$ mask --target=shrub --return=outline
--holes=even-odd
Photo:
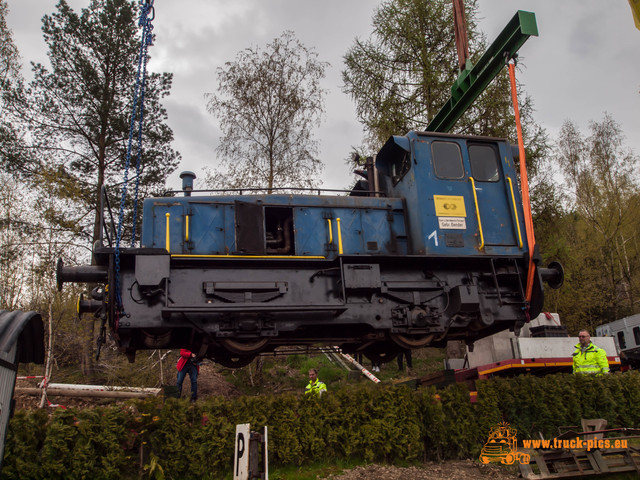
[[[317,397],[288,394],[273,396],[245,397],[233,400],[214,397],[192,404],[185,400],[156,398],[133,402],[127,407],[105,407],[92,409],[57,411],[49,417],[45,411],[18,412],[10,422],[2,478],[136,478],[140,469],[149,476],[171,478],[220,478],[230,471],[234,451],[235,425],[249,422],[254,432],[267,425],[269,429],[269,455],[272,465],[299,465],[320,461],[336,461],[349,458],[387,462],[476,457],[490,430],[504,419],[518,430],[518,439],[537,438],[540,431],[547,439],[556,436],[558,425],[579,425],[580,418],[605,418],[611,427],[640,427],[640,413],[636,407],[640,400],[640,372],[630,372],[599,377],[563,375],[540,377],[527,376],[478,382],[478,402],[470,404],[468,391],[461,385],[453,385],[439,392],[437,401],[433,387],[413,391],[405,387],[360,385]],[[140,466],[140,451],[144,462]]]

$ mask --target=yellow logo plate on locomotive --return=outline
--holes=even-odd
[[[450,217],[466,217],[465,205],[463,196],[433,195],[436,214],[439,218],[441,216]]]

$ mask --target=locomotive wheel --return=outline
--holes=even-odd
[[[255,359],[257,355],[250,355],[242,356],[229,354],[229,355],[220,354],[219,356],[214,357],[214,361],[224,367],[229,368],[240,368],[245,366],[251,363]]]
[[[386,342],[377,342],[362,351],[362,354],[372,362],[376,364],[381,364],[389,362],[396,358],[398,354],[398,347],[392,343]]]
[[[428,346],[432,341],[435,335],[434,334],[424,335],[410,335],[394,334],[390,334],[390,338],[392,339],[394,343],[401,347],[405,349],[413,349],[422,348]]]
[[[376,364],[383,364],[391,361],[397,357],[398,353],[397,351],[366,351],[362,354],[372,362]]]
[[[222,339],[219,341],[222,346],[230,352],[241,356],[250,355],[254,355],[261,352],[265,348],[269,341],[266,337],[255,341],[241,341],[229,339]]]

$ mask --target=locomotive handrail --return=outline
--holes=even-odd
[[[347,310],[347,306],[343,304],[321,305],[293,304],[295,305],[276,305],[252,302],[254,303],[229,303],[211,304],[207,306],[179,305],[166,306],[161,309],[161,314],[165,316],[177,313],[215,313],[238,312],[246,313],[249,312],[316,312],[332,312],[337,315]]]
[[[243,192],[260,192],[264,191],[268,193],[280,191],[318,192],[318,196],[323,192],[332,192],[351,193],[353,189],[336,189],[314,188],[292,187],[259,187],[257,188],[234,188],[212,189],[206,189],[190,190],[189,193],[219,193],[226,192],[243,194]],[[382,191],[367,192],[373,196],[387,197],[386,193]],[[177,194],[183,194],[185,190],[169,190],[164,193],[164,195]]]
[[[509,183],[511,196],[513,205],[513,209],[516,222],[518,236],[519,244],[519,248],[522,249],[523,247],[523,243],[521,235],[521,228],[520,228],[518,216],[514,192],[512,181],[510,177],[506,177]]]
[[[474,178],[470,176],[469,178],[472,184],[472,188],[474,199],[478,223],[480,238],[481,242],[479,248],[481,251],[484,247],[484,239],[481,220],[478,203],[476,191]]]
[[[338,252],[341,256],[343,254],[343,250],[342,239],[341,233],[340,218],[336,218],[337,224],[338,245]]]
[[[333,244],[333,237],[332,228],[331,219],[327,219],[328,223],[329,231],[329,244]]]
[[[230,255],[222,254],[171,254],[171,258],[195,258],[200,259],[215,258],[215,259],[224,258],[262,259],[322,259],[322,260],[327,258],[324,256],[319,256],[287,255],[236,255],[228,254]]]
[[[170,213],[168,212],[165,214],[166,218],[166,235],[165,246],[166,250],[170,253]]]

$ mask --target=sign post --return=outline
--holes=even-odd
[[[268,480],[268,445],[267,441],[268,429],[265,425],[262,434],[250,431],[250,424],[241,424],[236,426],[235,443],[235,449],[233,469],[233,480],[251,480],[255,479]],[[262,471],[260,467],[261,460],[262,461]],[[260,451],[262,443],[262,456]]]
[[[250,428],[250,424],[241,424],[236,426],[234,463],[233,472],[233,480],[248,480],[249,476],[249,448]]]

